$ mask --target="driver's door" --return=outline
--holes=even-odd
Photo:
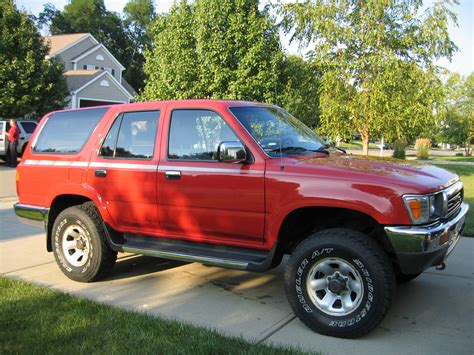
[[[159,166],[158,181],[158,206],[163,232],[168,235],[196,241],[223,243],[243,246],[262,243],[264,230],[264,167],[254,163],[244,164],[218,163],[216,154],[219,143],[223,141],[235,141],[240,140],[222,117],[214,111],[199,109],[176,109],[171,112],[168,122],[168,129],[163,138],[167,143]]]

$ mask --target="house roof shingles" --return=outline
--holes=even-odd
[[[103,70],[71,70],[64,73],[66,78],[68,87],[70,91],[75,91],[83,86],[92,80],[99,75],[103,73]]]
[[[49,56],[51,56],[68,46],[79,40],[84,37],[89,35],[89,33],[74,33],[76,34],[71,34],[57,35],[44,37],[45,41],[50,47]]]

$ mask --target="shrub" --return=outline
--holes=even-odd
[[[455,156],[460,157],[461,157],[465,155],[461,152],[457,152],[459,153],[455,153]]]
[[[393,157],[399,159],[405,159],[405,152],[407,144],[406,140],[404,139],[397,139],[396,141],[395,139],[393,146],[394,148]]]
[[[416,140],[417,159],[421,160],[425,160],[429,158],[429,150],[431,146],[431,142],[430,139],[425,138],[421,138]]]

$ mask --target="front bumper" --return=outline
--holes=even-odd
[[[47,230],[49,211],[49,209],[44,207],[15,203],[14,208],[15,212],[20,222],[38,227],[41,227]]]
[[[385,231],[390,240],[397,255],[402,274],[414,274],[419,273],[430,267],[441,264],[448,256],[452,251],[459,240],[464,227],[469,206],[467,203],[463,203],[460,210],[457,215],[450,220],[443,223],[438,222],[435,224],[427,226],[389,226],[385,227]]]

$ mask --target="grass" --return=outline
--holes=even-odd
[[[467,162],[474,162],[474,156],[467,157],[463,156],[434,156],[430,158],[430,160],[439,161],[448,161]]]
[[[348,150],[362,150],[363,148],[362,142],[360,141],[352,141],[347,143],[345,142],[340,142],[339,148],[345,149]],[[379,149],[381,148],[377,145],[373,143],[369,143],[369,149]]]
[[[29,354],[106,353],[129,354],[230,354],[234,353],[245,354],[302,354],[296,350],[249,343],[242,339],[225,337],[213,331],[183,324],[178,322],[162,320],[145,314],[127,311],[29,284],[0,276],[0,354],[20,353]]]
[[[464,197],[465,201],[470,205],[470,210],[468,213],[466,224],[463,235],[466,236],[474,237],[474,166],[463,165],[449,164],[438,164],[434,162],[432,163],[447,170],[449,170],[459,175],[464,185]]]

